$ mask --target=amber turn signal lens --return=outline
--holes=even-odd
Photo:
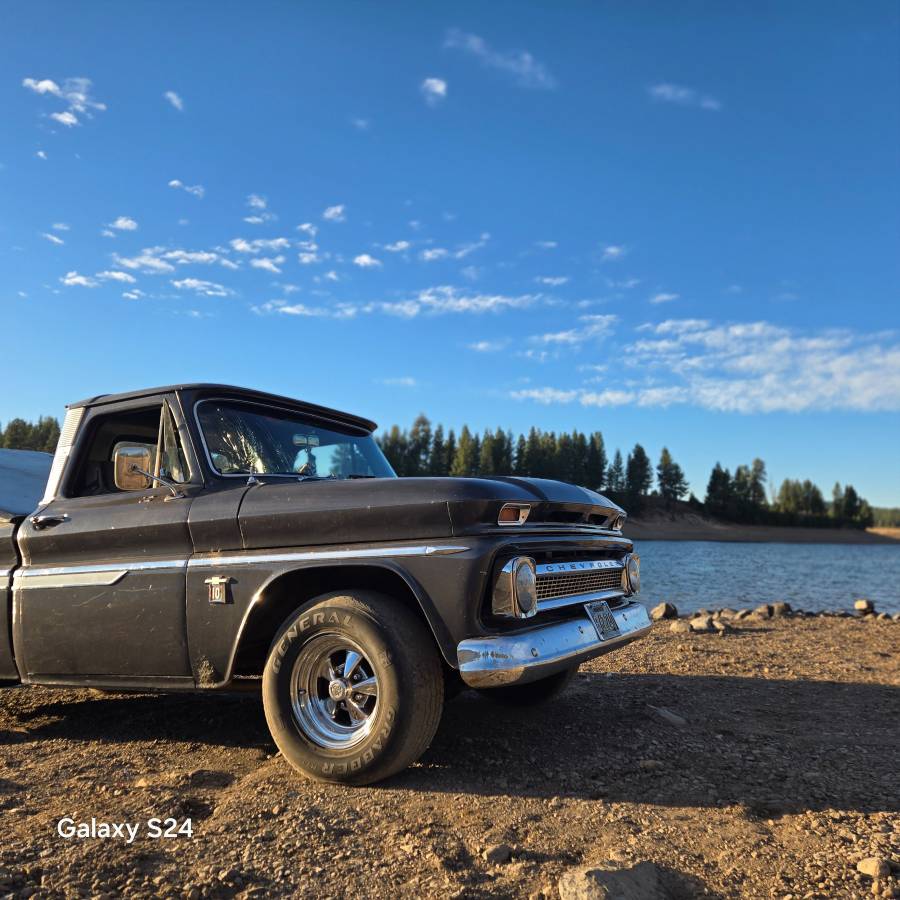
[[[530,505],[506,504],[501,509],[498,518],[498,524],[505,525],[521,525],[526,521],[530,512]]]

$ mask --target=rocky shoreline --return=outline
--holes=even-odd
[[[467,691],[449,705],[437,737],[420,764],[383,785],[355,790],[303,781],[274,751],[255,695],[158,695],[22,688],[0,690],[0,815],[5,840],[0,848],[0,896],[61,898],[126,896],[186,900],[269,897],[476,898],[776,898],[790,900],[900,896],[900,762],[897,755],[900,679],[896,627],[877,615],[806,615],[773,603],[754,611],[709,610],[690,618],[659,619],[646,639],[585,665],[565,694],[543,708],[511,710]],[[151,816],[192,818],[193,836],[152,841],[144,828],[136,839],[65,839],[57,825],[66,815],[78,822],[146,822]]]

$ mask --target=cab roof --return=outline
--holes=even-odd
[[[184,383],[113,394],[102,394],[69,404],[67,409],[98,406],[173,393],[191,394],[191,401],[201,399],[205,396],[213,396],[257,402],[264,405],[275,405],[367,431],[371,434],[377,427],[375,422],[353,414],[283,396],[237,386],[211,383]]]

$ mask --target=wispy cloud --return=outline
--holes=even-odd
[[[355,256],[353,260],[353,264],[361,268],[376,268],[382,266],[382,262],[376,258],[366,253]]]
[[[604,261],[615,261],[624,257],[627,253],[627,248],[621,245],[608,245],[603,248],[601,259]]]
[[[66,108],[62,111],[51,113],[50,118],[67,127],[73,127],[80,124],[83,120],[92,118],[94,113],[106,110],[106,105],[91,97],[92,80],[82,77],[65,79],[61,85],[50,79],[37,79],[28,77],[22,80],[22,86],[40,95],[50,96],[63,102]]]
[[[371,120],[359,117],[355,117],[350,120],[351,125],[359,131],[368,131],[371,126]]]
[[[382,379],[381,383],[387,386],[412,388],[417,386],[417,381],[414,377],[408,376],[403,376],[399,377],[391,377]]]
[[[514,392],[512,397],[547,403],[578,403],[592,408],[632,404],[643,408],[688,405],[715,411],[748,414],[842,410],[859,412],[900,411],[900,345],[894,333],[864,334],[841,330],[806,332],[766,322],[718,324],[696,319],[672,319],[640,327],[641,338],[622,349],[627,367],[639,375],[635,379],[622,378],[621,369],[608,387],[600,389],[546,387]]]
[[[120,231],[134,231],[138,229],[138,223],[132,218],[125,216],[120,216],[106,226],[112,229]]]
[[[48,161],[48,155],[43,149],[36,151],[35,156],[40,159],[44,161]]]
[[[447,98],[448,90],[448,85],[446,81],[440,78],[434,77],[429,77],[424,79],[420,86],[420,90],[427,104],[431,106],[435,106]]]
[[[216,297],[223,297],[231,295],[234,292],[222,285],[214,282],[193,278],[187,278],[179,280],[172,280],[171,283],[176,289],[191,291],[203,296]]]
[[[102,281],[115,281],[115,282],[132,284],[136,283],[136,279],[128,273],[116,270],[105,270],[97,273],[96,278]]]
[[[66,286],[96,287],[98,283],[94,279],[80,274],[76,271],[71,271],[59,279],[62,284]]]
[[[177,179],[172,179],[167,183],[170,188],[182,190],[198,198],[204,198],[205,190],[202,185],[188,185]]]
[[[62,245],[66,242],[54,234],[47,232],[42,233],[42,237],[54,244],[58,245]]]
[[[412,246],[410,242],[405,240],[399,240],[391,244],[384,245],[383,249],[389,252],[395,253],[409,250]]]
[[[268,202],[266,197],[254,193],[249,195],[246,200],[246,204],[253,212],[249,215],[244,217],[243,221],[249,224],[263,224],[277,219],[277,216],[268,209]]]
[[[671,302],[679,299],[680,295],[678,293],[664,292],[660,292],[650,297],[649,302],[652,304],[661,304]]]
[[[337,204],[326,208],[322,213],[322,217],[325,221],[334,222],[343,222],[346,220],[344,204]]]
[[[569,282],[570,278],[567,276],[540,276],[535,278],[535,282],[541,284],[552,287],[557,287],[562,286]]]
[[[173,107],[180,112],[184,110],[184,102],[180,95],[174,91],[170,90],[163,94],[164,99]]]
[[[508,346],[508,342],[504,340],[480,340],[467,345],[469,349],[481,353],[486,353],[499,352]]]
[[[464,32],[458,29],[451,29],[447,34],[444,44],[446,48],[459,50],[479,60],[485,67],[501,71],[512,77],[516,84],[524,88],[551,89],[557,87],[557,82],[544,65],[536,60],[531,53],[523,50],[511,51],[498,51],[489,46],[485,39],[477,35]]]
[[[264,250],[271,251],[278,251],[290,248],[290,240],[284,237],[279,237],[270,239],[258,239],[248,240],[241,238],[232,239],[229,243],[232,249],[240,253],[258,253]]]
[[[696,107],[710,111],[719,111],[722,107],[721,102],[712,96],[701,93],[692,88],[670,83],[658,83],[647,88],[650,97],[654,100],[683,106]]]
[[[615,314],[606,314],[604,315],[584,315],[579,317],[577,325],[570,329],[531,336],[530,340],[537,343],[563,345],[578,345],[592,339],[597,339],[610,335],[618,319]]]
[[[534,245],[540,249],[554,249],[558,247],[558,242],[551,240],[541,240],[539,241],[535,241]]]
[[[171,263],[159,257],[167,249],[163,247],[144,248],[139,254],[131,257],[123,257],[117,254],[113,254],[113,261],[120,267],[149,274],[164,274],[174,272],[175,268]]]
[[[435,248],[428,248],[421,251],[419,255],[420,259],[427,262],[435,261],[446,258],[449,254],[449,251],[445,248],[437,247]]]
[[[70,231],[70,225],[66,223],[62,222],[52,223],[52,229],[58,231]]]
[[[251,259],[249,263],[251,267],[265,270],[275,274],[281,274],[283,269],[279,268],[285,261],[285,257],[282,255],[270,258],[266,257],[255,257]]]

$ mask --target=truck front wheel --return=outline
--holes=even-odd
[[[384,779],[408,767],[427,749],[439,724],[443,703],[443,672],[433,637],[419,616],[395,598],[366,591],[352,591],[319,596],[289,616],[273,641],[263,673],[262,694],[266,720],[276,745],[292,766],[314,780],[362,785]]]

